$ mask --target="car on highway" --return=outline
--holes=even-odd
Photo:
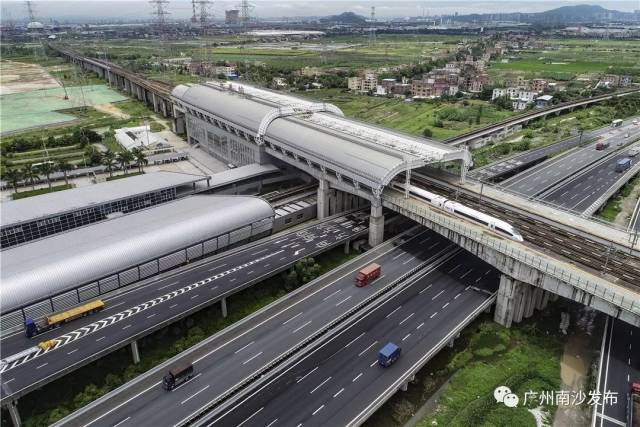
[[[596,145],[595,149],[599,151],[600,151],[604,150],[610,146],[610,143],[608,142],[598,142]]]
[[[624,172],[629,169],[630,169],[632,162],[633,161],[629,158],[625,158],[621,159],[616,162],[615,171],[618,172]]]

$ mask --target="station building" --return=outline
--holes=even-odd
[[[274,212],[269,203],[257,197],[245,196],[224,196],[200,194],[186,197],[116,218],[71,230],[65,233],[6,249],[1,256],[0,310],[2,314],[1,323],[3,329],[18,326],[27,318],[35,318],[59,311],[192,261],[272,234]]]

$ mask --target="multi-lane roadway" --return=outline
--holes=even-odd
[[[108,299],[104,310],[98,314],[80,319],[29,340],[21,331],[4,337],[1,342],[3,360],[44,340],[56,339],[59,343],[50,350],[39,352],[0,367],[1,393],[3,401],[8,397],[15,398],[170,323],[277,273],[287,268],[298,260],[324,251],[366,232],[367,228],[366,214],[360,212],[346,216],[341,216],[292,232],[258,242],[242,249],[201,264],[158,279]]]
[[[61,425],[117,425],[121,426],[142,425],[173,425],[213,403],[219,401],[231,390],[237,389],[248,380],[261,373],[284,354],[292,350],[361,304],[385,287],[391,285],[406,272],[424,265],[439,264],[442,257],[449,257],[455,249],[453,244],[433,232],[413,230],[403,237],[404,244],[388,243],[378,247],[356,261],[338,268],[300,292],[282,299],[268,310],[248,319],[246,323],[230,329],[214,339],[199,346],[187,355],[183,355],[178,363],[194,363],[196,378],[169,392],[163,390],[160,383],[163,372],[151,372],[129,386],[99,400],[95,404],[65,420]],[[382,266],[382,275],[370,285],[362,288],[355,287],[353,282],[356,271],[374,261]],[[457,269],[465,269],[464,264]]]
[[[338,335],[285,371],[227,412],[209,418],[204,425],[228,426],[254,425],[275,426],[342,426],[360,423],[402,385],[402,375],[409,370],[413,372],[440,348],[448,343],[455,328],[469,322],[479,314],[495,294],[499,280],[498,271],[462,250],[450,259],[412,279],[411,283]],[[382,368],[377,361],[378,351],[389,341],[401,346],[402,354],[397,363],[388,368]]]

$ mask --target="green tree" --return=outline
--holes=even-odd
[[[117,155],[117,162],[119,163],[125,174],[128,174],[128,169],[130,164],[135,158],[134,154],[130,151],[125,149],[126,150],[120,151]]]
[[[427,127],[423,129],[423,136],[427,138],[428,138],[432,137],[433,133],[431,129]]]
[[[50,176],[55,170],[53,162],[47,160],[39,164],[37,168],[39,173],[40,173],[45,175],[47,180],[48,187],[50,190],[52,186],[51,183]]]
[[[36,180],[39,180],[39,176],[38,174],[34,169],[32,163],[28,163],[23,166],[23,167],[21,171],[25,183],[30,183],[32,187],[33,190],[35,190],[35,184]]]
[[[56,168],[63,173],[64,177],[65,183],[67,186],[69,184],[68,179],[68,172],[74,169],[73,165],[70,162],[65,159],[59,159],[56,163]]]
[[[3,175],[3,179],[12,185],[13,188],[15,193],[18,193],[18,184],[19,182],[22,178],[22,174],[20,170],[18,169],[9,169],[5,170]]]
[[[101,156],[101,161],[104,166],[106,166],[106,168],[109,173],[110,177],[113,177],[113,169],[116,164],[116,154],[110,150],[108,148],[108,150],[104,152]]]
[[[136,163],[139,169],[139,172],[143,173],[144,171],[143,166],[147,165],[148,164],[148,160],[146,155],[143,150],[138,147],[135,147],[132,151],[136,161]]]

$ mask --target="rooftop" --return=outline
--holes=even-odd
[[[2,203],[0,208],[1,214],[1,226],[4,227],[68,212],[108,202],[127,198],[132,196],[185,185],[207,179],[205,176],[163,171],[159,171],[130,177],[62,191]]]

